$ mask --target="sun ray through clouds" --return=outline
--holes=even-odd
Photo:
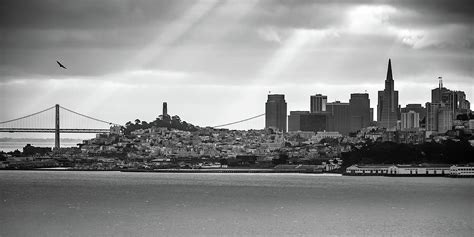
[[[156,29],[157,31],[156,37],[145,47],[137,53],[132,62],[140,68],[146,67],[151,62],[158,57],[162,56],[162,52],[174,42],[188,32],[194,29],[197,23],[207,16],[219,4],[219,0],[199,0],[188,10],[182,14],[180,18],[161,29]]]
[[[259,72],[254,83],[256,83],[267,86],[274,83],[279,80],[279,76],[287,70],[296,59],[304,54],[306,47],[310,44],[317,44],[321,40],[328,36],[329,32],[325,30],[305,29],[293,29],[290,35],[273,54]]]

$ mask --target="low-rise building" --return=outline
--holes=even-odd
[[[428,165],[430,164],[426,165],[394,165],[389,168],[389,174],[392,175],[403,175],[424,176],[428,175],[430,176],[437,175],[441,176],[448,175],[450,172],[450,165],[444,164],[434,164]]]
[[[472,165],[454,165],[450,167],[450,176],[455,177],[474,177],[474,166]]]
[[[352,165],[346,169],[346,175],[378,175],[401,176],[444,176],[450,174],[451,166],[446,164],[424,164],[420,165]]]
[[[346,174],[349,175],[384,175],[388,174],[390,165],[353,165],[347,168],[346,169]]]

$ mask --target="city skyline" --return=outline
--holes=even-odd
[[[71,1],[50,0],[3,0],[0,5],[0,173],[2,236],[381,236],[469,236],[473,234],[474,112],[471,108],[474,98],[474,5],[471,0],[88,0]]]
[[[438,86],[437,76],[443,76],[445,88],[465,91],[468,100],[473,100],[472,67],[473,38],[470,33],[472,18],[468,2],[459,1],[455,3],[410,1],[341,2],[337,3],[302,1],[287,3],[275,1],[208,1],[163,1],[141,5],[135,4],[80,2],[68,7],[48,1],[25,6],[7,1],[1,9],[1,27],[7,37],[1,37],[2,57],[0,68],[1,121],[21,116],[58,103],[93,116],[123,124],[137,118],[150,121],[162,114],[160,106],[165,100],[169,105],[169,113],[178,115],[188,122],[201,126],[213,126],[246,118],[262,113],[268,92],[285,95],[289,111],[309,110],[308,97],[317,93],[326,95],[329,103],[334,101],[349,102],[351,93],[369,93],[370,107],[377,108],[377,91],[382,90],[386,73],[386,62],[390,57],[394,66],[393,74],[399,94],[399,104],[403,107],[407,104],[424,104],[430,101],[430,91]],[[264,128],[264,118],[229,127],[233,129]],[[67,69],[59,68],[55,61],[60,61]]]
[[[270,90],[266,104],[265,114],[259,115],[239,121],[223,125],[216,126],[216,128],[224,127],[225,128],[232,124],[237,124],[258,118],[265,115],[265,128],[271,128],[278,129],[284,132],[291,131],[330,131],[339,132],[346,135],[345,129],[336,124],[342,114],[336,115],[332,106],[346,104],[350,112],[349,120],[343,123],[348,123],[351,131],[356,131],[362,128],[369,126],[369,122],[374,121],[372,116],[373,108],[370,108],[370,98],[368,93],[351,93],[349,103],[337,101],[327,103],[327,96],[319,94],[310,96],[309,111],[288,111],[287,105],[284,94],[272,94]],[[429,114],[420,113],[419,109],[424,109],[423,105],[419,104],[407,104],[405,108],[398,104],[398,91],[394,90],[394,83],[392,72],[391,59],[389,59],[388,64],[384,91],[378,91],[378,110],[382,110],[390,104],[392,117],[396,117],[394,123],[388,127],[385,123],[393,121],[385,121],[384,113],[380,113],[380,117],[377,118],[378,127],[389,129],[399,129],[418,127],[419,116],[432,115],[432,110]],[[453,112],[449,115],[444,115],[443,120],[447,116],[450,122],[443,121],[443,128],[434,128],[430,125],[429,131],[444,131],[449,129],[454,118],[459,113],[466,113],[465,108],[469,112],[470,105],[469,101],[465,101],[465,95],[464,91],[453,91],[443,86],[442,77],[438,77],[439,83],[438,88],[431,89],[431,101],[438,100],[443,95],[443,102],[440,106],[448,106],[446,110]],[[162,107],[162,114],[157,117],[162,119],[166,116],[170,117],[167,112],[167,102],[163,102]],[[409,122],[407,115],[412,113],[418,118],[416,123],[413,121]],[[18,136],[11,136],[15,138],[29,137],[33,139],[37,137],[49,137],[47,136]],[[293,115],[293,126],[287,119],[291,120],[289,115]],[[85,138],[89,136],[74,136],[74,138]],[[300,117],[305,118],[305,122],[299,122]],[[387,98],[395,101],[386,103]],[[430,102],[426,102],[426,106],[432,106]],[[65,67],[58,62],[59,66],[65,69]],[[326,111],[326,104],[330,109]],[[457,101],[459,97],[463,101]],[[283,107],[279,105],[282,101]],[[138,118],[134,121],[141,121]],[[452,106],[462,106],[460,108]],[[60,106],[56,103],[56,107]]]

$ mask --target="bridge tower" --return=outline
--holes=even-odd
[[[60,149],[60,121],[59,108],[60,110],[59,104],[56,104],[55,107],[55,141],[55,149],[58,150]]]

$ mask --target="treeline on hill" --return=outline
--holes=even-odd
[[[375,143],[370,143],[360,148],[353,148],[352,151],[348,152],[342,154],[343,163],[345,168],[354,164],[419,164],[423,163],[440,164],[459,164],[474,163],[474,147],[472,147],[468,141],[463,139],[459,141],[448,140],[440,143],[434,142],[419,144],[399,144],[391,142]]]
[[[459,120],[463,121],[467,121],[473,119],[474,119],[474,115],[471,111],[469,114],[461,114],[457,115],[456,119]]]
[[[153,121],[149,123],[145,121],[141,121],[138,119],[136,119],[134,124],[130,121],[125,124],[124,133],[124,134],[128,135],[129,134],[133,131],[140,129],[146,129],[154,127],[163,127],[176,129],[184,131],[196,131],[197,127],[185,121],[181,121],[180,117],[176,115],[172,116],[164,116],[160,115],[160,117]]]

